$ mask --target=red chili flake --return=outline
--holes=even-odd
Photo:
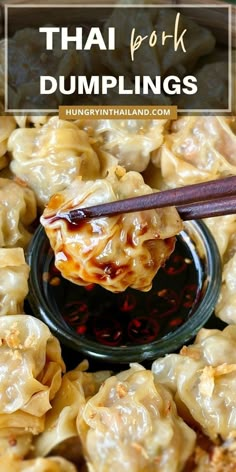
[[[185,287],[182,294],[182,306],[186,308],[190,308],[192,307],[195,300],[196,300],[197,292],[198,288],[196,284],[186,285]]]
[[[160,329],[159,324],[156,320],[151,319],[147,317],[139,317],[132,320],[131,320],[128,326],[128,334],[129,338],[139,344],[143,344],[147,342],[151,342],[155,340],[157,337]]]
[[[154,293],[150,295],[148,302],[148,311],[155,316],[162,318],[170,315],[176,312],[179,308],[180,298],[175,291],[169,288],[166,288]]]
[[[74,302],[67,303],[64,308],[63,318],[70,326],[74,326],[75,327],[78,325],[83,325],[87,322],[89,315],[89,310],[87,304],[82,301],[72,301]]]
[[[140,328],[141,324],[141,321],[137,319],[133,319],[132,322],[132,323],[136,328]]]
[[[169,323],[169,326],[172,327],[178,326],[182,324],[183,323],[183,319],[179,317],[179,318],[172,319]]]
[[[166,264],[163,268],[164,271],[169,275],[173,276],[181,273],[186,270],[187,266],[187,264],[184,258],[180,255],[176,254],[172,254]]]
[[[87,291],[91,291],[95,288],[95,284],[92,283],[86,286],[84,286],[84,289]]]
[[[80,313],[87,313],[88,311],[88,306],[85,302],[81,301],[72,301],[74,302],[67,303],[65,306],[66,311],[70,313],[70,315]]]
[[[111,318],[101,318],[103,319],[98,319],[94,321],[94,328],[93,328],[96,339],[96,340],[102,344],[105,344],[111,346],[118,346],[121,344],[122,340],[122,336],[123,332],[120,324],[118,321]]]
[[[134,310],[136,306],[136,300],[134,295],[132,294],[126,294],[122,296],[120,301],[119,303],[120,311],[125,312],[129,312]]]
[[[80,325],[82,326],[79,326],[76,328],[76,332],[80,335],[82,335],[86,333],[87,329],[88,328],[84,325]]]

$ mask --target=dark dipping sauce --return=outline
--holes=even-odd
[[[193,243],[189,244],[189,235],[183,230],[177,239],[175,250],[163,268],[159,270],[153,281],[153,288],[147,292],[141,292],[130,288],[121,293],[111,293],[98,285],[78,286],[64,279],[54,265],[54,255],[48,244],[48,250],[44,252],[45,256],[43,263],[42,288],[46,299],[50,300],[51,306],[59,319],[63,318],[64,322],[80,337],[103,345],[115,347],[131,346],[150,343],[157,340],[174,331],[193,315],[203,295],[204,263],[200,258]]]

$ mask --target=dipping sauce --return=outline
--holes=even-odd
[[[159,339],[180,327],[188,319],[192,317],[204,293],[203,287],[204,271],[204,261],[200,259],[193,242],[190,242],[188,234],[183,230],[177,238],[175,250],[164,267],[160,269],[153,281],[153,288],[147,292],[140,292],[131,288],[121,293],[112,293],[97,285],[79,286],[72,283],[62,277],[59,271],[55,268],[53,252],[46,243],[44,249],[45,259],[43,263],[42,284],[44,295],[50,302],[58,318],[63,320],[78,336],[103,345],[117,347],[123,347],[150,343]]]

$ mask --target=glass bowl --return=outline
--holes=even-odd
[[[96,285],[81,287],[64,279],[54,265],[54,255],[43,227],[39,226],[30,245],[27,258],[30,266],[29,293],[28,300],[34,315],[45,322],[62,343],[87,357],[108,362],[119,363],[139,362],[156,358],[175,351],[194,337],[198,330],[205,324],[212,314],[219,295],[221,283],[221,261],[217,246],[209,231],[203,222],[191,221],[184,223],[184,229],[178,236],[175,250],[164,268],[160,270],[154,279],[152,291],[141,292],[131,289],[119,294],[114,294]]]

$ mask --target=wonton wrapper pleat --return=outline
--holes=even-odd
[[[51,401],[60,387],[61,383],[61,374],[64,369],[64,365],[61,355],[60,346],[58,341],[50,332],[46,325],[37,319],[27,315],[13,315],[0,317],[0,337],[1,341],[0,350],[0,428],[17,428],[30,431],[34,434],[41,431],[44,423],[44,415],[51,407]]]
[[[161,383],[172,391],[178,409],[184,417],[202,428],[204,433],[214,440],[219,436],[223,439],[227,439],[236,428],[236,399],[235,395],[236,385],[236,326],[228,326],[222,332],[216,329],[211,330],[201,329],[197,336],[194,344],[181,349],[180,354],[171,354],[154,362],[152,368],[156,381]]]
[[[5,178],[0,178],[0,247],[21,247],[25,248],[29,242],[31,235],[28,229],[31,223],[35,220],[37,213],[35,196],[30,189],[12,180]]]
[[[35,439],[34,445],[33,456],[44,456],[54,449],[59,453],[61,444],[65,441],[70,438],[76,437],[78,445],[77,456],[78,460],[81,453],[79,450],[79,439],[76,424],[76,418],[82,411],[88,399],[96,393],[104,380],[110,375],[109,371],[90,373],[82,371],[89,366],[85,361],[75,369],[65,374],[62,380],[61,386],[52,402],[52,409],[47,412],[44,432]]]
[[[10,456],[6,456],[0,457],[0,472],[76,472],[76,467],[71,463],[60,457],[40,458],[35,459],[31,460],[18,460]]]
[[[24,253],[22,248],[0,248],[0,316],[9,315],[14,315],[19,313],[23,313],[23,308],[24,300],[28,292],[28,285],[29,267],[25,261]]]
[[[76,123],[83,129],[93,136],[95,140],[97,139],[99,149],[109,153],[117,159],[119,165],[123,166],[127,170],[142,172],[146,169],[150,160],[152,151],[159,149],[163,141],[164,128],[168,120],[84,120],[80,120]]]

